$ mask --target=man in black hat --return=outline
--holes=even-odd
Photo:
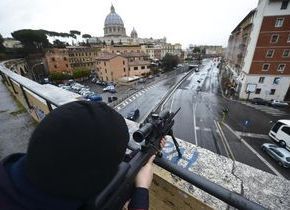
[[[80,209],[91,198],[101,192],[117,172],[118,166],[123,160],[129,138],[128,128],[123,117],[117,112],[104,103],[99,103],[83,101],[78,101],[66,104],[54,110],[43,119],[33,132],[31,136],[26,154],[14,154],[9,156],[2,161],[0,165],[0,209],[18,210],[22,210],[26,209],[31,210],[73,210]],[[129,209],[148,209],[149,202],[148,189],[151,183],[153,175],[152,165],[154,157],[152,157],[148,163],[142,168],[136,178],[136,189],[129,205]]]

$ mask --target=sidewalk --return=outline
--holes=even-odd
[[[27,145],[30,135],[35,127],[36,123],[23,107],[14,99],[12,95],[6,87],[0,79],[0,157],[1,159],[6,156],[12,153],[19,152],[26,152]]]

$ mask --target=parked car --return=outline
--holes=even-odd
[[[103,89],[104,92],[116,93],[115,87],[111,85],[108,86]]]
[[[284,148],[278,146],[274,144],[264,143],[261,147],[262,150],[266,152],[267,152],[267,154],[271,156],[274,160],[276,160],[281,167],[290,168],[290,152]]]
[[[271,100],[269,103],[270,106],[277,107],[287,107],[288,105],[288,103],[286,102],[281,101],[277,100]]]
[[[262,105],[267,105],[270,103],[268,101],[261,98],[256,98],[258,97],[248,100],[253,104]]]
[[[135,121],[139,118],[140,114],[140,113],[139,109],[134,109],[136,110],[133,110],[128,113],[126,118],[130,120]]]
[[[268,135],[275,141],[279,143],[282,147],[285,147],[290,149],[290,120],[278,120],[271,129]]]
[[[97,94],[89,94],[91,95],[87,95],[85,98],[91,101],[93,101],[97,102],[102,101],[102,96],[101,96]]]
[[[118,99],[116,96],[109,96],[108,99],[108,103],[110,103]]]
[[[144,78],[140,78],[138,81],[138,83],[145,83],[146,81],[146,79]]]

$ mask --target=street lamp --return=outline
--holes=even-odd
[[[37,63],[32,66],[31,69],[34,81],[36,81],[36,76],[35,75],[34,68],[39,65],[43,65],[45,63],[41,62],[39,63]],[[39,78],[38,77],[38,79],[39,79]]]

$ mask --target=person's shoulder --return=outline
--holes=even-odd
[[[24,155],[25,154],[19,153],[15,154],[13,154],[6,157],[0,161],[0,209],[19,210],[24,210],[21,206],[17,204],[14,199],[15,198],[14,194],[17,194],[16,190],[11,180],[7,171],[6,166],[16,161]]]

